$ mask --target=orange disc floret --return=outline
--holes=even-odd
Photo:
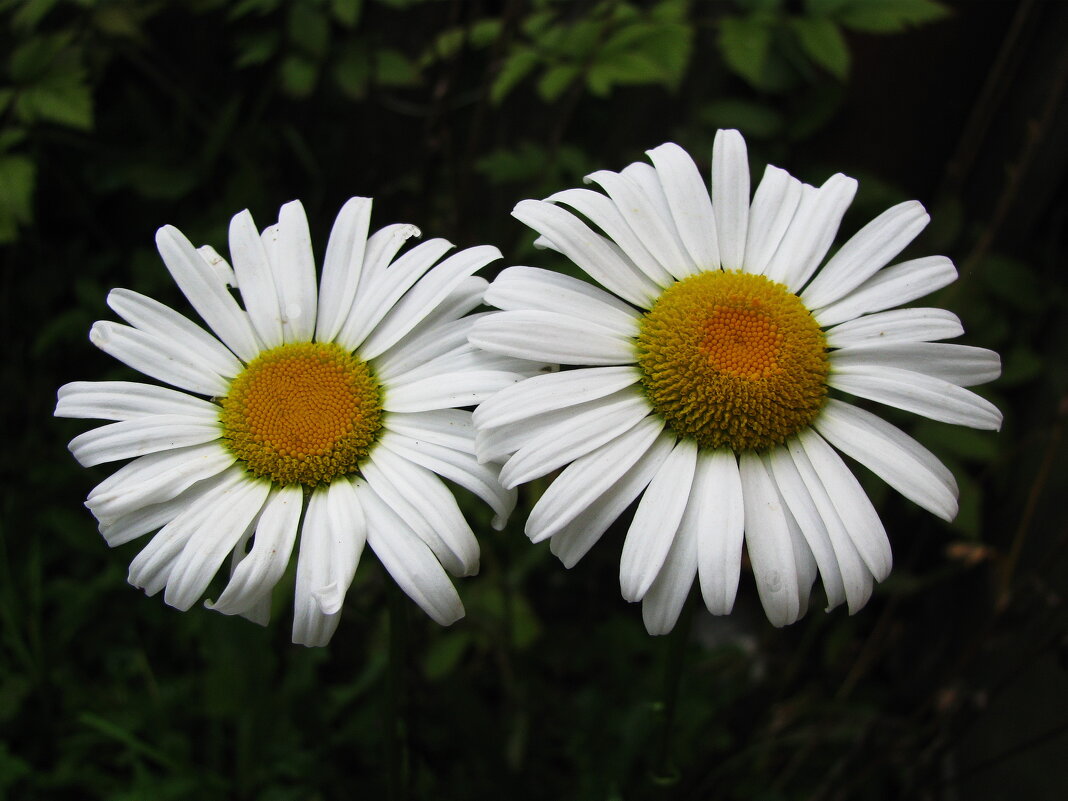
[[[381,390],[368,365],[336,344],[298,343],[279,346],[260,354],[232,382],[228,395],[220,400],[224,441],[252,474],[282,485],[301,484],[312,486],[329,483],[335,477],[354,473],[373,445],[381,427]]]
[[[800,300],[783,285],[761,276],[731,271],[705,271],[668,287],[643,317],[636,346],[643,387],[653,407],[679,436],[695,439],[703,449],[763,450],[779,445],[811,423],[825,403],[828,366],[824,333]]]

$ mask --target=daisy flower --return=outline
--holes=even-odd
[[[518,204],[512,214],[540,234],[537,244],[556,250],[588,274],[594,284],[525,265],[508,268],[490,285],[485,301],[502,310],[473,324],[469,341],[492,353],[575,367],[525,380],[494,395],[474,412],[477,454],[486,462],[505,460],[500,479],[509,488],[563,468],[528,516],[525,533],[535,542],[551,538],[551,549],[569,568],[577,562],[636,497],[642,495],[623,545],[620,569],[622,596],[642,603],[645,626],[653,634],[671,631],[695,578],[712,614],[729,614],[736,595],[744,542],[767,619],[780,627],[803,616],[818,573],[831,608],[843,602],[854,613],[891,569],[891,550],[880,518],[836,448],[865,466],[915,503],[948,521],[957,513],[957,489],[953,476],[927,449],[896,427],[849,399],[853,396],[947,422],[983,429],[999,429],[1002,417],[994,405],[964,388],[993,380],[1000,372],[999,357],[989,350],[939,342],[964,333],[957,316],[936,308],[896,308],[950,283],[957,276],[951,261],[939,255],[888,265],[930,219],[918,202],[901,203],[878,216],[824,261],[858,182],[838,173],[817,189],[769,165],[751,201],[746,145],[738,131],[719,131],[713,149],[711,194],[688,153],[670,142],[648,152],[651,161],[588,176],[605,191],[574,189]]]
[[[114,289],[107,304],[130,325],[101,320],[91,328],[90,341],[121,362],[172,387],[121,381],[69,383],[59,390],[56,416],[116,420],[76,437],[68,447],[83,466],[132,459],[91,491],[86,502],[111,547],[159,530],[130,566],[129,581],[150,595],[163,591],[166,603],[185,611],[201,597],[229,554],[230,580],[211,608],[267,623],[271,594],[297,548],[293,642],[324,646],[331,637],[366,542],[401,588],[435,621],[447,626],[465,613],[449,576],[467,576],[478,572],[479,545],[442,476],[470,490],[491,505],[499,528],[514,506],[515,494],[499,487],[497,466],[476,462],[471,412],[461,409],[534,372],[531,363],[482,353],[465,341],[487,284],[473,273],[501,256],[494,246],[472,247],[440,260],[453,246],[435,238],[397,255],[418,228],[392,224],[368,236],[372,200],[352,197],[342,209],[329,237],[319,288],[307,221],[299,201],[281,207],[278,223],[260,233],[247,210],[235,215],[229,227],[232,267],[208,246],[196,249],[180,231],[168,225],[157,232],[156,243],[169,273],[214,335],[170,307],[128,289]]]

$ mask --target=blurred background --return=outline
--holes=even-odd
[[[0,554],[0,797],[16,799],[498,799],[1059,799],[1068,797],[1068,557],[1065,507],[1068,320],[1065,315],[1068,3],[903,0],[0,0],[0,240],[4,441]],[[290,644],[292,575],[282,582],[268,629],[198,607],[182,614],[126,585],[126,568],[143,541],[108,551],[81,501],[112,468],[79,469],[64,444],[90,424],[51,418],[56,388],[66,381],[131,377],[86,339],[111,287],[130,287],[191,313],[153,251],[153,232],[167,222],[225,254],[228,219],[246,206],[265,227],[285,200],[303,199],[320,257],[335,213],[350,195],[375,196],[374,227],[403,220],[460,245],[496,243],[509,263],[558,266],[508,214],[516,201],[575,185],[593,169],[619,169],[667,139],[681,143],[707,172],[715,129],[736,126],[746,135],[755,177],[770,161],[815,184],[840,170],[861,180],[839,241],[891,204],[916,197],[934,218],[909,255],[950,255],[962,278],[922,304],[947,307],[964,319],[967,341],[1002,353],[1004,378],[980,390],[1006,413],[1001,434],[965,430],[887,413],[950,464],[961,486],[961,515],[947,526],[856,468],[882,516],[895,550],[895,570],[860,614],[824,613],[818,589],[807,618],[783,631],[766,623],[745,568],[734,615],[713,620],[692,596],[690,620],[667,639],[647,636],[638,609],[619,598],[618,565],[627,514],[571,572],[524,538],[521,524],[545,482],[526,487],[508,530],[491,532],[486,509],[462,495],[483,544],[482,575],[458,583],[468,617],[443,630],[398,593],[367,550],[332,646],[314,651]]]

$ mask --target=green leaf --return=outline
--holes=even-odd
[[[382,48],[375,53],[375,81],[383,85],[390,86],[408,86],[417,85],[420,80],[420,72],[402,51],[391,48]]]
[[[305,3],[297,3],[291,6],[288,22],[288,29],[289,37],[296,46],[306,54],[319,59],[325,54],[329,43],[329,23],[327,17],[315,7]]]
[[[355,27],[359,19],[363,5],[363,0],[331,0],[331,12],[334,18],[342,25],[349,28]]]
[[[89,86],[84,83],[84,75],[77,71],[67,73],[59,72],[50,75],[40,82],[21,91],[16,101],[16,109],[20,119],[26,122],[42,120],[81,130],[87,130],[92,127],[93,119],[92,99]]]
[[[782,115],[770,106],[747,100],[726,98],[708,103],[699,113],[700,119],[711,128],[737,128],[747,135],[760,139],[769,139],[775,137],[782,131],[784,122]]]
[[[58,0],[27,0],[13,16],[11,21],[13,28],[24,30],[36,28],[39,22],[58,4]]]
[[[426,652],[423,661],[423,671],[427,679],[431,681],[445,677],[455,669],[471,644],[471,636],[468,632],[460,630],[448,632],[432,641]]]
[[[489,46],[497,40],[500,34],[502,26],[502,20],[494,18],[478,20],[471,26],[469,34],[469,40],[472,46],[476,48],[483,48]]]
[[[559,64],[546,70],[538,81],[537,90],[540,97],[546,102],[552,102],[558,99],[575,81],[579,74],[580,70],[578,66],[573,64]]]
[[[841,80],[847,79],[850,66],[850,54],[845,41],[837,25],[828,19],[816,18],[796,18],[791,21],[791,27],[798,39],[804,52],[816,63]]]
[[[521,81],[537,66],[541,59],[532,49],[521,48],[513,51],[505,61],[500,71],[494,80],[490,93],[491,102],[498,105],[512,90]]]
[[[24,128],[10,127],[4,129],[0,129],[0,154],[10,150],[25,140],[27,133]],[[0,101],[0,111],[3,111],[3,103]]]
[[[32,199],[36,175],[35,165],[28,157],[16,155],[0,156],[0,243],[8,243],[16,240],[18,226],[32,221]]]
[[[243,68],[264,63],[276,54],[280,41],[280,37],[276,31],[260,31],[249,35],[239,36],[235,40],[236,54],[234,60],[234,67]]]
[[[949,9],[934,0],[853,0],[835,12],[834,16],[843,26],[855,30],[870,33],[892,33],[899,32],[911,25],[920,25],[942,19],[949,15]]]
[[[367,88],[370,79],[371,69],[370,61],[365,48],[361,42],[354,42],[347,45],[343,50],[333,66],[333,76],[336,83],[343,93],[351,99],[360,100],[366,96]]]
[[[761,86],[762,74],[768,55],[771,38],[771,30],[763,20],[748,18],[728,17],[721,20],[718,44],[728,67],[757,88]]]
[[[318,75],[318,65],[304,57],[296,55],[292,55],[285,58],[280,67],[280,77],[283,91],[290,96],[300,98],[308,96],[314,89]]]

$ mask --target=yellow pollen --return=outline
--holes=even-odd
[[[763,277],[737,272],[707,271],[687,278],[667,288],[642,319],[637,340],[638,361],[644,389],[653,407],[678,435],[696,440],[705,449],[766,450],[780,444],[810,424],[822,407],[827,393],[826,382],[829,367],[823,332],[802,302],[783,285]]]
[[[228,395],[220,400],[224,440],[250,473],[282,485],[300,484],[311,486],[328,483],[336,477],[353,473],[374,444],[381,425],[381,389],[366,364],[336,344],[298,343],[276,347],[259,355],[232,382]]]

